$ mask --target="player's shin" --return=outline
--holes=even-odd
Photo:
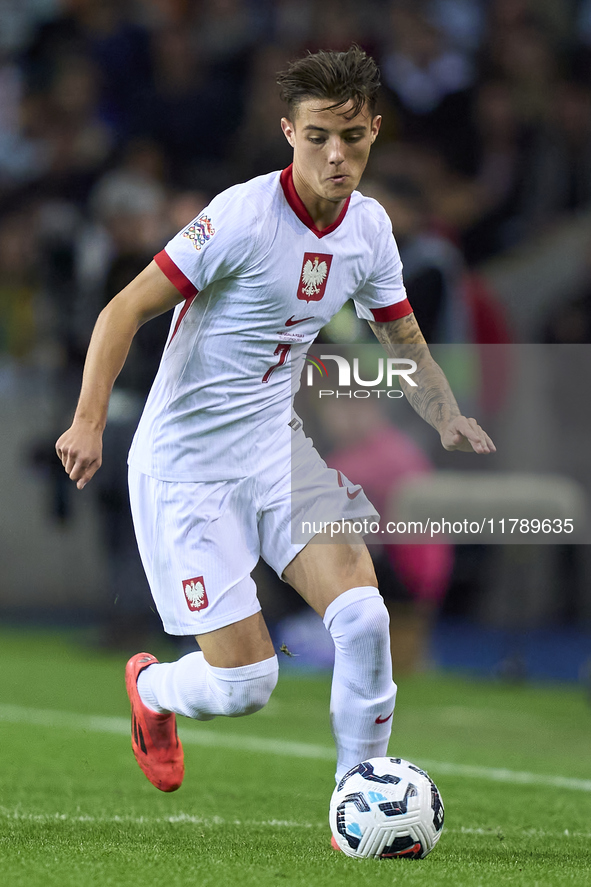
[[[331,698],[331,724],[337,750],[337,764],[336,777],[338,781],[347,770],[366,759],[386,755],[390,735],[397,687],[392,680],[388,612],[377,589],[369,586],[350,589],[332,602],[326,610],[324,622],[335,643],[335,660]]]

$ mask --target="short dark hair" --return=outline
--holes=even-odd
[[[288,113],[293,117],[300,102],[312,98],[334,100],[330,110],[338,109],[352,100],[351,118],[359,114],[366,102],[373,116],[375,111],[380,80],[379,70],[375,61],[354,43],[348,50],[339,52],[322,50],[313,54],[309,53],[305,56],[291,63],[287,69],[279,74],[277,78],[282,100],[288,104]]]

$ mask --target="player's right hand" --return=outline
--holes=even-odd
[[[82,490],[100,467],[102,463],[102,432],[95,427],[79,421],[74,421],[71,427],[56,441],[56,451],[70,479],[76,483],[78,489]]]

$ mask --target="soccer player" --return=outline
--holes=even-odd
[[[377,516],[363,493],[321,460],[294,415],[291,377],[320,330],[350,297],[392,355],[402,346],[420,347],[415,386],[402,386],[416,411],[439,432],[444,448],[493,453],[494,444],[475,421],[462,416],[443,373],[429,355],[404,291],[400,260],[387,215],[379,204],[356,191],[382,120],[375,112],[379,75],[375,62],[356,46],[345,52],[317,52],[294,62],[278,79],[288,110],[280,125],[294,153],[292,166],[233,187],[217,196],[100,314],[88,350],[80,398],[71,427],[57,440],[56,449],[69,476],[82,490],[101,465],[101,441],[111,389],[140,325],[175,306],[168,341],[129,454],[130,497],[139,548],[156,604],[167,633],[196,636],[201,649],[170,663],[158,663],[152,654],[138,653],[127,664],[126,681],[132,708],[132,746],[140,767],[153,784],[165,792],[179,788],[184,775],[183,752],[176,734],[175,713],[200,720],[249,714],[265,706],[277,682],[278,663],[250,574],[260,555],[320,614],[336,645],[330,717],[337,751],[337,779],[362,760],[386,754],[396,693],[390,660],[388,614],[378,590],[371,559],[361,536],[319,545],[292,541],[291,523],[320,509],[331,520]]]

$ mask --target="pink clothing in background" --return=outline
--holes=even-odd
[[[412,477],[431,473],[433,469],[428,459],[409,436],[390,426],[383,425],[371,433],[360,443],[332,451],[327,461],[329,467],[341,470],[353,483],[362,485],[364,491],[381,515],[385,514],[387,501],[396,494],[401,483]],[[385,544],[384,549],[395,572],[414,599],[436,603],[441,601],[448,587],[453,566],[453,546],[444,544],[403,544]]]

